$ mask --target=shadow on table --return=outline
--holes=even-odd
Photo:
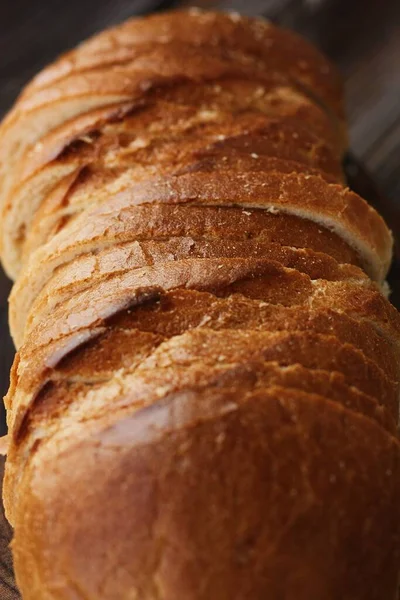
[[[9,333],[8,322],[8,297],[11,287],[11,283],[0,267],[0,398],[2,398],[7,391],[9,384],[9,375],[10,369],[14,355],[14,347]],[[6,430],[5,421],[5,413],[3,403],[0,401],[0,436],[4,434]]]
[[[2,505],[0,503],[0,600],[19,600],[21,596],[17,590],[15,584],[12,565],[12,558],[9,546],[12,535],[12,530],[5,517]],[[1,482],[3,478],[4,462],[4,458],[0,456],[0,492],[1,490]]]

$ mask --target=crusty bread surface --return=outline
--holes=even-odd
[[[392,234],[383,219],[364,199],[347,188],[341,164],[348,143],[340,77],[327,59],[305,40],[264,20],[193,9],[134,19],[103,32],[58,59],[29,83],[0,127],[0,246],[3,264],[15,283],[10,299],[10,326],[17,349],[6,402],[9,431],[3,496],[7,516],[15,531],[12,546],[17,583],[26,600],[396,600],[400,571],[400,452],[398,433],[400,378],[400,316],[383,292],[392,254]]]

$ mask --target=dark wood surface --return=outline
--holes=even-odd
[[[400,211],[400,166],[400,0],[277,0],[234,0],[218,3],[202,0],[198,5],[236,10],[245,14],[268,16],[279,23],[297,30],[318,44],[340,67],[346,82],[348,115],[350,124],[352,150],[367,168],[391,208],[391,226],[400,227],[397,216]],[[23,84],[37,71],[61,52],[93,33],[130,16],[183,4],[163,0],[45,0],[0,0],[0,117],[9,108]],[[13,347],[8,333],[7,320],[7,299],[11,284],[0,271],[0,391],[3,395],[8,387],[9,371],[13,356]],[[0,600],[13,600],[19,597],[13,582],[8,542],[11,533],[0,508]],[[377,193],[368,176],[357,171],[352,161],[350,167],[357,190],[372,200],[377,200]],[[393,269],[391,278],[393,286],[400,299],[398,269]],[[0,409],[0,431],[4,430],[4,414]],[[0,481],[2,470],[0,460]]]

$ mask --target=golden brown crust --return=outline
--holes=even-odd
[[[135,156],[135,167],[121,166],[105,169],[102,165],[98,170],[93,163],[88,166],[75,168],[71,165],[59,170],[60,178],[63,173],[73,171],[67,181],[61,179],[55,188],[49,189],[48,183],[44,190],[44,199],[31,222],[25,222],[24,227],[30,228],[26,238],[21,238],[20,250],[23,259],[44,244],[65,227],[68,222],[75,218],[90,206],[94,206],[106,196],[108,188],[114,195],[118,185],[118,180],[134,182],[154,174],[156,164],[158,173],[171,171],[177,174],[183,174],[189,172],[208,172],[217,170],[221,172],[230,170],[255,172],[302,173],[309,175],[319,175],[331,183],[335,182],[336,178],[296,161],[267,156],[263,157],[255,153],[245,154],[234,152],[229,153],[222,148],[217,152],[195,152],[195,143],[187,142],[188,155],[185,157],[185,150],[177,142],[173,145],[178,154],[157,152],[147,151],[149,163],[145,165],[141,164],[139,156]],[[10,221],[13,215],[9,214]],[[14,227],[19,224],[14,222]]]
[[[328,330],[329,335],[323,334],[316,328],[317,333],[294,330],[280,332],[275,326],[276,333],[260,332],[256,317],[256,324],[252,323],[254,329],[245,331],[249,321],[243,318],[242,328],[233,330],[222,327],[224,331],[218,332],[207,329],[208,321],[202,324],[207,328],[194,330],[189,335],[194,352],[198,354],[203,362],[203,368],[209,369],[215,360],[225,359],[226,351],[223,350],[227,343],[231,352],[239,352],[239,363],[241,354],[250,352],[254,359],[263,348],[261,355],[263,361],[276,361],[283,366],[298,363],[308,368],[336,371],[343,374],[348,385],[353,385],[365,393],[370,394],[386,406],[397,421],[397,404],[398,382],[390,380],[388,367],[384,372],[379,366],[377,359],[367,358],[366,354],[347,342],[343,334],[337,338]],[[59,378],[52,370],[72,351],[82,343],[82,329],[70,334],[66,333],[64,324],[63,336],[57,340],[49,342],[41,348],[33,343],[40,337],[35,332],[31,344],[21,350],[17,373],[17,379],[9,393],[10,424],[17,435],[27,415],[36,401],[44,383]],[[143,332],[145,343],[154,336],[154,350],[166,336],[170,336],[171,332],[162,328],[153,327],[153,331],[147,327],[147,333]],[[136,328],[131,339],[122,334],[128,344],[135,340],[132,349],[132,365],[136,364],[135,359],[141,334]],[[93,352],[102,354],[101,348],[102,341],[101,330],[95,330]],[[181,338],[175,334],[171,342],[180,346]],[[167,347],[162,346],[161,355],[168,361]],[[78,360],[84,370],[85,358],[79,352]],[[115,366],[116,373],[120,378],[120,369]],[[354,342],[356,338],[349,335],[348,339]],[[93,367],[94,383],[96,368]],[[214,352],[210,351],[213,347],[218,348]],[[87,338],[83,337],[83,342],[87,343]],[[93,359],[89,359],[89,364],[93,364]],[[153,368],[158,369],[159,365],[155,364]],[[130,354],[126,353],[128,363]],[[269,322],[263,324],[268,328]],[[100,334],[100,345],[97,339]],[[394,352],[393,359],[398,355]],[[206,348],[206,355],[202,354]]]
[[[49,67],[37,77],[25,91],[26,96],[72,73],[97,67],[109,61],[122,63],[131,58],[136,47],[149,43],[169,44],[174,39],[199,47],[210,44],[216,47],[231,48],[264,57],[270,67],[300,82],[316,95],[320,94],[322,100],[342,117],[342,83],[334,67],[303,39],[260,19],[249,19],[242,16],[208,12],[190,11],[164,15],[154,15],[139,20],[133,19],[118,27],[104,32],[80,46],[79,50],[70,52],[56,64]]]
[[[185,82],[147,94],[139,106],[129,104],[101,109],[67,122],[49,133],[25,157],[21,179],[25,179],[56,158],[63,159],[75,142],[88,136],[88,141],[98,147],[108,141],[111,134],[124,134],[124,144],[137,138],[145,139],[147,143],[161,138],[164,133],[170,141],[178,133],[190,135],[196,128],[212,127],[217,122],[222,130],[235,118],[238,136],[241,132],[239,123],[247,124],[247,133],[269,133],[268,143],[281,144],[285,137],[290,149],[304,148],[305,152],[310,151],[309,159],[319,160],[319,153],[328,153],[325,159],[326,170],[341,176],[338,163],[341,154],[337,151],[331,125],[323,112],[304,96],[291,92],[290,88],[277,87],[275,82],[266,82],[260,87],[260,82],[237,78],[225,78],[200,86],[193,82]],[[274,121],[281,122],[274,135],[269,130],[274,128]],[[323,154],[320,159],[324,161]]]
[[[7,231],[12,229],[13,206],[11,190],[30,174],[56,157],[71,140],[84,136],[90,130],[104,127],[108,121],[117,118],[133,107],[139,108],[157,95],[159,89],[165,88],[173,90],[184,81],[195,83],[211,81],[214,88],[214,108],[219,94],[221,107],[224,102],[224,78],[238,78],[242,80],[242,93],[236,94],[236,98],[246,98],[246,85],[256,85],[253,106],[260,107],[269,102],[268,90],[274,95],[279,107],[278,93],[288,99],[303,96],[303,106],[313,106],[314,118],[308,121],[311,127],[321,121],[316,100],[327,108],[329,115],[324,119],[330,121],[334,112],[342,119],[340,87],[337,78],[334,86],[327,73],[333,73],[332,66],[305,42],[269,24],[256,20],[233,21],[229,16],[216,14],[194,15],[178,12],[176,18],[187,24],[196,21],[197,42],[183,29],[174,25],[174,15],[144,22],[147,35],[135,22],[128,29],[132,37],[128,48],[125,44],[127,33],[125,25],[109,33],[114,42],[105,52],[93,51],[93,43],[82,46],[29,86],[3,123],[1,130],[2,141],[0,157],[8,158],[8,169],[1,174],[3,202],[6,212],[3,255],[9,273],[15,275],[19,270],[18,238],[9,240]],[[325,139],[331,138],[343,149],[343,141],[338,143],[338,123],[324,125]],[[289,60],[289,47],[296,51],[297,61]],[[104,35],[98,38],[99,50],[102,46]],[[22,159],[25,164],[22,169],[17,166]],[[23,129],[23,139],[16,139]],[[195,98],[195,105],[199,106],[200,98]],[[340,172],[337,164],[335,172]]]
[[[25,157],[19,178],[21,182],[13,190],[12,196],[4,206],[3,215],[5,236],[3,243],[6,262],[21,262],[21,251],[27,253],[45,241],[43,235],[36,241],[34,228],[30,231],[32,219],[42,220],[50,208],[41,206],[50,204],[52,213],[58,208],[62,216],[52,215],[52,220],[60,221],[64,216],[88,208],[88,193],[83,200],[80,193],[69,194],[67,211],[64,198],[60,196],[59,207],[48,195],[49,191],[66,172],[90,169],[92,188],[89,200],[99,202],[102,197],[100,191],[110,179],[121,177],[121,171],[130,168],[130,179],[153,174],[155,161],[159,173],[190,168],[229,168],[225,161],[236,164],[236,168],[246,168],[246,154],[251,168],[271,170],[273,165],[264,165],[266,156],[293,162],[285,168],[287,172],[296,171],[296,162],[300,162],[308,172],[313,173],[313,168],[322,169],[324,177],[331,181],[342,179],[340,162],[333,145],[328,143],[330,126],[315,106],[301,98],[286,97],[282,89],[274,87],[270,90],[265,85],[261,90],[257,81],[247,90],[246,82],[223,80],[218,85],[214,84],[207,88],[191,85],[177,86],[145,101],[127,116],[131,104],[107,107],[69,121],[40,140]],[[257,143],[256,132],[265,136]],[[245,132],[245,140],[240,141],[240,135]],[[197,98],[199,88],[204,93]],[[232,140],[234,148],[228,143]]]
[[[314,252],[308,249],[298,249],[252,240],[243,241],[214,239],[210,240],[181,237],[163,241],[155,241],[135,242],[113,247],[94,253],[83,255],[59,268],[36,297],[30,309],[25,328],[27,334],[39,320],[45,320],[49,313],[65,303],[69,298],[110,278],[123,275],[140,268],[184,260],[219,258],[223,259],[238,258],[251,255],[254,259],[268,259],[284,267],[296,270],[307,275],[312,279],[322,279],[330,281],[352,280],[361,284],[366,282],[366,277],[362,271],[353,265],[340,265],[326,254]],[[222,268],[223,260],[218,266]]]
[[[373,315],[360,312],[356,315],[350,316],[346,311],[346,304],[337,302],[330,306],[328,293],[326,306],[314,309],[307,305],[290,307],[246,298],[241,295],[233,295],[222,298],[209,293],[190,290],[175,290],[170,292],[163,293],[135,308],[119,314],[112,320],[112,324],[123,329],[138,329],[159,334],[166,337],[177,335],[197,327],[205,327],[213,329],[239,329],[243,327],[249,329],[275,331],[310,331],[334,336],[344,343],[349,343],[359,349],[368,357],[375,361],[394,380],[398,375],[399,348],[383,336],[369,319]]]
[[[17,402],[19,413],[17,421],[21,421],[36,392],[37,386],[46,371],[47,365],[54,364],[54,357],[60,357],[71,344],[79,343],[81,336],[104,325],[105,320],[128,307],[134,307],[160,291],[179,287],[191,289],[208,290],[222,297],[237,293],[269,303],[293,307],[318,309],[332,308],[368,323],[392,345],[398,344],[399,319],[397,313],[373,287],[345,281],[341,282],[313,281],[305,274],[293,269],[287,269],[267,260],[223,259],[194,259],[138,269],[117,277],[111,277],[72,297],[50,313],[44,321],[39,321],[32,331],[20,353],[18,371],[24,374],[24,383],[15,384],[10,390],[10,398],[18,388],[23,398]],[[388,351],[386,369],[393,363]],[[347,335],[351,341],[355,341],[350,330]],[[396,360],[397,352],[394,348],[392,356]],[[382,393],[388,394],[387,388],[382,388]],[[33,372],[28,378],[25,370]],[[396,380],[393,368],[389,371]],[[382,355],[380,365],[386,360]],[[362,373],[356,372],[356,379]]]
[[[140,313],[140,307],[126,315],[122,322],[119,318],[95,336],[72,349],[49,369],[47,385],[35,399],[29,412],[29,421],[34,417],[35,427],[39,426],[38,417],[49,425],[49,417],[60,419],[60,408],[70,401],[69,396],[74,396],[81,384],[87,391],[117,379],[130,375],[126,383],[130,402],[150,401],[194,385],[198,387],[235,385],[235,372],[247,375],[248,382],[261,388],[272,384],[283,385],[317,393],[340,402],[347,407],[372,417],[385,424],[393,433],[398,417],[396,405],[381,405],[347,383],[339,362],[332,371],[314,366],[305,367],[300,364],[312,359],[310,354],[303,358],[300,353],[289,366],[280,366],[277,354],[272,360],[260,350],[260,344],[273,348],[276,343],[286,343],[287,336],[265,335],[265,331],[272,332],[288,331],[295,334],[297,339],[306,342],[301,332],[312,332],[317,340],[323,335],[330,335],[332,346],[339,341],[349,346],[349,340],[353,341],[351,353],[357,348],[363,351],[354,335],[358,331],[352,323],[353,335],[335,330],[318,327],[318,316],[323,323],[325,314],[316,315],[315,321],[309,320],[309,326],[302,329],[298,321],[291,324],[289,318],[283,327],[257,313],[254,304],[231,295],[231,305],[237,305],[239,315],[224,314],[224,300],[215,302],[220,318],[211,317],[213,310],[202,312],[202,319],[197,325],[201,330],[194,329],[195,321],[187,320],[188,326],[179,328],[178,323],[168,326],[168,311],[163,303],[152,322],[147,322]],[[31,388],[33,373],[26,370],[20,373],[19,389]],[[174,296],[189,295],[189,300],[198,293],[179,291]],[[242,324],[238,332],[231,328],[234,318]],[[251,306],[253,314],[247,316],[242,306],[246,303]],[[79,403],[82,414],[88,415],[87,408],[82,408],[82,396]],[[250,336],[242,336],[242,329],[255,332]],[[137,311],[138,321],[129,319]],[[213,381],[223,373],[223,381]],[[222,330],[223,334],[215,335],[210,332]],[[369,357],[376,363],[376,353]],[[116,397],[114,407],[118,407],[120,402]],[[287,354],[287,358],[293,361],[293,355]],[[332,323],[332,314],[328,320]],[[76,392],[72,393],[74,384]]]
[[[329,63],[305,41],[262,20],[191,10],[129,21],[95,37],[52,64],[28,86],[0,127],[1,251],[7,271],[18,278],[10,300],[11,326],[18,348],[6,401],[9,432],[4,498],[8,518],[16,530],[13,545],[16,575],[24,600],[266,600],[394,600],[399,579],[400,539],[400,447],[398,439],[400,368],[400,316],[381,292],[390,260],[392,236],[382,219],[364,200],[344,187],[341,161],[347,138],[343,123],[341,84]]]
[[[33,94],[21,97],[16,107],[5,120],[2,127],[2,152],[15,151],[14,163],[36,142],[53,128],[69,118],[79,117],[85,111],[81,108],[98,110],[115,103],[139,102],[140,98],[149,90],[185,79],[197,81],[206,80],[212,81],[225,76],[237,76],[253,78],[261,82],[275,80],[277,84],[287,84],[287,79],[280,71],[270,70],[266,76],[265,63],[252,56],[213,46],[197,46],[172,40],[167,44],[163,44],[159,47],[153,43],[138,49],[131,61],[115,67],[101,67],[81,73],[78,72],[58,81],[56,86],[38,90]],[[24,143],[15,144],[14,136],[19,127],[28,128],[29,122],[26,118],[35,120],[35,129],[27,133]],[[11,171],[3,180],[6,187],[3,193],[7,194],[12,177]],[[77,103],[78,98],[86,98],[86,102]]]
[[[36,355],[42,348],[47,358],[59,353],[57,342],[64,344],[63,340],[71,334],[79,336],[104,324],[108,319],[115,316],[119,312],[143,303],[157,295],[163,290],[179,288],[206,290],[225,296],[235,293],[243,293],[247,296],[289,305],[296,305],[306,301],[313,292],[313,284],[308,276],[293,269],[287,269],[272,261],[264,259],[202,259],[184,260],[137,269],[116,277],[111,277],[71,297],[54,311],[44,321],[39,321],[28,336],[20,352],[19,366],[40,371],[49,359]],[[38,360],[32,361],[34,355]]]
[[[268,173],[261,176],[257,173],[239,173],[232,171],[228,173],[216,173],[213,177],[209,174],[193,173],[182,175],[178,177],[168,177],[144,181],[118,196],[120,206],[153,202],[202,204],[218,206],[240,206],[288,213],[307,218],[332,230],[340,236],[361,255],[362,262],[371,277],[380,281],[385,277],[390,264],[392,248],[392,239],[391,234],[381,216],[358,195],[339,185],[327,184],[322,178],[309,175]]]
[[[399,520],[394,506],[399,506],[399,446],[379,428],[323,399],[273,388],[267,391],[241,396],[182,394],[109,424],[94,423],[91,438],[77,432],[75,439],[52,441],[37,450],[24,476],[22,497],[16,517],[14,552],[19,584],[27,600],[36,598],[39,592],[52,599],[71,599],[76,588],[87,598],[161,598],[214,599],[258,597],[282,598],[282,594],[316,600],[329,594],[329,598],[376,600],[393,595],[397,579]],[[112,556],[104,552],[104,547],[113,548]],[[114,565],[112,577],[107,576],[110,564]],[[30,526],[33,517],[37,527]],[[91,569],[88,577],[88,555]]]
[[[115,246],[131,241],[164,240],[174,237],[201,239],[216,241],[222,237],[228,240],[242,242],[249,239],[261,243],[270,243],[297,248],[306,248],[325,253],[342,263],[357,263],[357,257],[338,237],[315,224],[295,217],[271,214],[261,210],[244,210],[237,208],[228,208],[146,205],[119,210],[114,201],[75,221],[54,240],[35,253],[14,287],[11,297],[10,308],[11,331],[18,347],[21,343],[23,331],[28,313],[33,302],[57,269],[72,262],[76,257],[95,252],[111,250]]]

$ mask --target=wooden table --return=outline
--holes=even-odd
[[[198,5],[236,10],[246,14],[267,16],[280,23],[297,30],[316,42],[341,68],[346,82],[348,113],[351,129],[351,145],[354,152],[368,168],[384,194],[395,206],[400,190],[400,0],[394,0],[296,0],[234,0],[218,3],[202,0]],[[6,111],[25,82],[44,65],[61,52],[100,29],[134,15],[179,5],[183,2],[168,2],[164,0],[50,0],[2,0],[0,14],[0,115]],[[0,390],[3,394],[8,387],[9,370],[13,355],[13,349],[7,326],[7,297],[11,286],[4,275],[0,272]],[[0,599],[13,600],[19,597],[13,584],[7,543],[11,533],[0,511]],[[0,431],[5,425],[0,411]]]

